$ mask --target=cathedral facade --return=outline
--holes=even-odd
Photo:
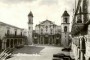
[[[69,40],[70,30],[69,32],[70,27],[69,29],[70,23],[70,19],[69,21],[70,16],[67,11],[64,11],[63,16],[62,14],[62,19],[61,26],[56,25],[55,23],[51,21],[46,19],[46,20],[42,22],[35,26],[35,30],[33,30],[33,16],[32,12],[29,13],[28,18],[29,19],[28,22],[28,42],[32,44],[34,43],[35,44],[53,44],[62,45],[64,47],[68,47],[69,45]]]
[[[58,26],[51,21],[47,20],[44,21],[39,24],[35,26],[35,31],[33,33],[33,40],[35,44],[55,44],[60,45],[61,41],[61,26]]]

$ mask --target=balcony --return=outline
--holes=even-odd
[[[9,34],[5,34],[5,37],[8,38],[26,38],[26,36],[21,35]]]

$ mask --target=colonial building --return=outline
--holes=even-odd
[[[88,11],[88,4],[89,0],[78,0],[77,7],[74,14],[72,28],[72,51],[75,58],[75,60],[90,60],[90,37],[89,39],[90,35],[90,21],[88,13],[89,9]]]
[[[28,42],[29,46],[31,44],[33,44],[32,34],[33,30],[33,14],[30,10],[30,13],[28,15]]]
[[[67,11],[64,11],[63,15],[62,16],[61,29],[61,43],[63,47],[68,48],[69,46],[69,40],[70,30],[69,32],[70,26],[70,18],[69,20],[70,16]]]
[[[47,20],[44,21],[39,24],[35,26],[35,29],[33,37],[35,45],[36,44],[59,44],[60,46],[61,42],[61,26],[58,26],[51,21]]]
[[[2,22],[0,22],[0,50],[3,50],[8,48],[12,48],[24,46],[25,42],[25,41],[27,38],[25,34],[25,30],[21,28],[16,27]]]

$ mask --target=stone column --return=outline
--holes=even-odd
[[[55,36],[53,39],[53,44],[55,44]]]
[[[4,40],[2,40],[2,49],[4,49]]]
[[[24,39],[22,39],[22,45],[24,45]]]
[[[50,37],[48,40],[48,46],[50,43]]]
[[[17,46],[18,44],[18,38],[17,40]]]
[[[22,39],[20,39],[20,46],[22,43]]]
[[[22,38],[20,41],[20,45],[22,45]]]
[[[19,41],[18,43],[19,39],[17,39],[17,45],[19,45]]]
[[[11,39],[9,39],[9,48],[11,48]]]
[[[40,37],[38,35],[38,45],[39,43]]]
[[[55,43],[55,41],[53,37],[53,46]]]
[[[21,42],[20,44],[21,40],[20,38],[19,43],[20,46],[21,44]]]
[[[53,44],[53,37],[50,38],[52,39],[51,44]]]
[[[23,38],[21,41],[22,43],[20,44],[24,45],[23,42]]]
[[[44,36],[43,38],[43,45],[44,43]]]
[[[4,49],[6,49],[6,42],[7,42],[5,38],[4,43]]]
[[[85,54],[84,56],[85,52],[85,46],[86,48],[85,43],[85,38],[83,37],[82,36],[81,40],[80,44],[81,42],[80,46],[81,44],[80,48],[81,52],[81,56],[80,60],[85,60]]]
[[[14,39],[12,39],[13,41],[13,49],[15,47],[14,43]]]
[[[48,39],[48,46],[49,44],[49,37]]]
[[[40,36],[39,44],[41,44],[41,38]]]
[[[38,38],[38,45],[39,43],[39,36]]]
[[[84,55],[83,51],[82,53],[81,51],[81,56],[80,60],[85,60]]]
[[[80,48],[78,54],[79,60],[80,60]]]
[[[41,36],[39,42],[41,45]]]
[[[52,37],[52,46],[53,44],[53,35]]]
[[[55,40],[55,46],[56,44],[56,37],[55,35],[54,42]]]
[[[18,45],[20,45],[20,39],[18,39]]]

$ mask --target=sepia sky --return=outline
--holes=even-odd
[[[72,17],[73,11],[73,10],[75,3],[74,2],[76,1],[72,0],[0,0],[0,21],[13,25],[15,25],[15,26],[27,29],[28,25],[27,23],[28,21],[28,17],[27,16],[30,11],[32,11],[34,16],[34,27],[37,23],[38,24],[43,21],[47,19],[54,22],[58,25],[60,25],[61,21],[61,17],[65,9],[66,10],[67,10],[71,16],[69,17]]]

